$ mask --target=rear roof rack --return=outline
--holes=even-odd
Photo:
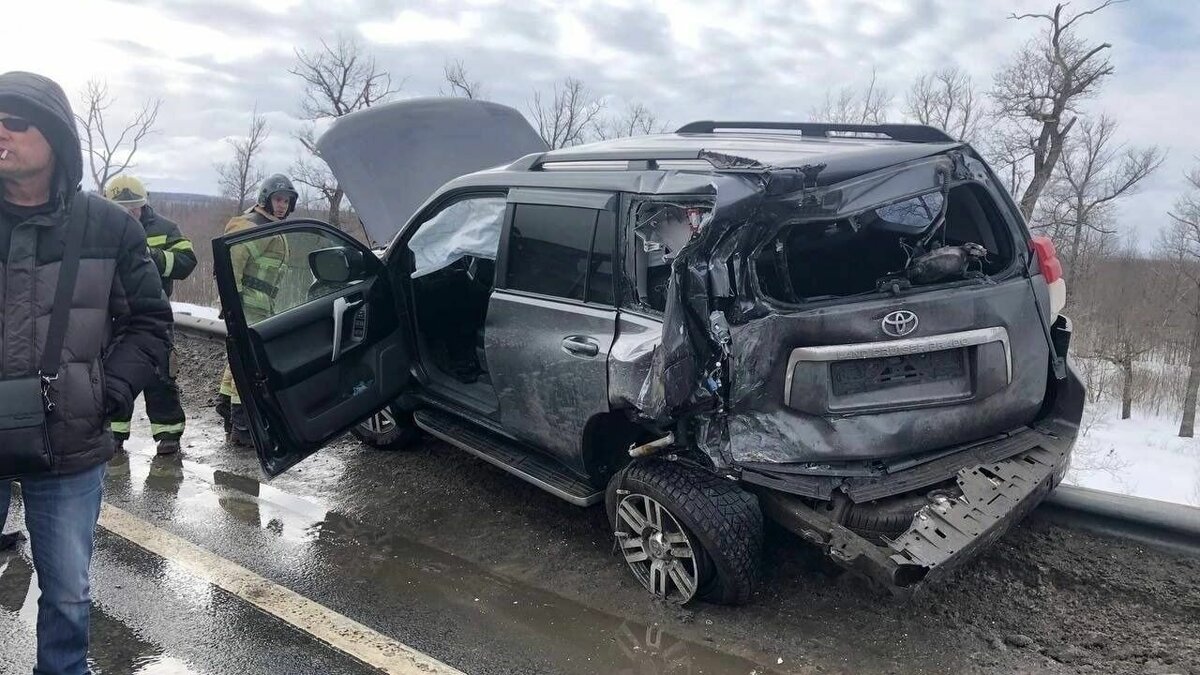
[[[600,150],[589,152],[573,152],[568,155],[556,157],[548,153],[535,153],[521,158],[507,168],[513,171],[534,171],[541,170],[548,164],[569,164],[593,162],[627,163],[626,170],[657,170],[659,162],[703,161],[718,169],[737,170],[755,170],[766,168],[759,162],[752,159],[697,148],[682,150],[632,150],[624,151]]]
[[[858,124],[767,122],[741,121],[715,121],[707,120],[691,122],[679,128],[675,133],[682,134],[711,134],[723,130],[774,131],[797,131],[803,136],[829,137],[850,136],[858,134],[880,135],[896,141],[920,143],[937,143],[956,142],[956,140],[941,130],[931,126],[910,124]]]

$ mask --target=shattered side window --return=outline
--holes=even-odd
[[[875,209],[876,216],[886,225],[891,225],[899,229],[915,231],[923,231],[933,223],[943,206],[944,196],[939,192],[934,192],[890,204]]]

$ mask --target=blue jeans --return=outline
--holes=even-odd
[[[88,576],[93,549],[94,533],[100,509],[105,466],[101,464],[91,469],[69,475],[20,478],[26,525],[40,592],[38,603],[36,675],[85,675],[89,672],[86,659],[89,645],[90,590]],[[7,515],[11,489],[10,482],[0,482],[0,524]]]

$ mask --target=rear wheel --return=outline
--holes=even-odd
[[[420,437],[420,431],[413,422],[411,412],[402,411],[392,406],[388,406],[357,425],[351,430],[351,434],[363,443],[377,449],[390,451],[404,449],[414,444]]]
[[[638,581],[655,596],[680,602],[697,598],[724,604],[743,604],[750,599],[758,579],[764,526],[757,499],[734,483],[703,470],[661,460],[649,460],[633,463],[614,476],[605,497],[609,516],[621,555]]]

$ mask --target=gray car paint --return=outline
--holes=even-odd
[[[617,313],[616,309],[517,294],[499,290],[493,293],[488,310],[485,341],[491,380],[500,404],[500,421],[508,433],[539,448],[581,474],[586,472],[582,450],[585,427],[592,417],[609,411],[607,362],[616,329]],[[569,353],[564,349],[563,341],[574,336],[594,342],[598,354],[590,357]]]
[[[734,327],[734,384],[730,393],[732,457],[738,462],[800,462],[875,459],[932,450],[1008,431],[1028,423],[1037,413],[1045,395],[1048,373],[1048,347],[1038,326],[1027,281],[1019,277],[999,284],[925,292],[900,299],[889,298],[772,315]],[[898,308],[912,310],[922,319],[914,337],[945,334],[980,327],[1006,327],[1015,353],[1012,383],[989,396],[918,410],[895,410],[861,415],[813,414],[796,410],[783,400],[788,352],[798,346],[847,344],[886,341],[879,324],[883,315]],[[990,366],[1003,374],[1003,354],[995,354]]]
[[[662,324],[660,319],[647,316],[628,311],[621,311],[618,320],[616,337],[609,355],[609,395],[610,405],[614,410],[635,408],[644,383],[650,372],[653,355],[661,344]]]

